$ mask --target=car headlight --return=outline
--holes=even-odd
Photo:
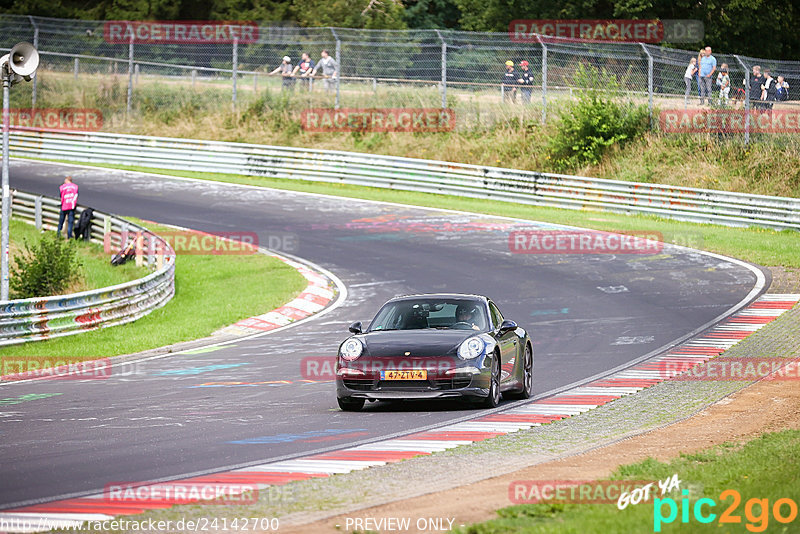
[[[457,353],[460,359],[465,360],[475,358],[481,355],[485,348],[485,343],[483,339],[477,336],[466,339],[459,347]]]
[[[347,361],[351,361],[355,360],[362,354],[363,350],[363,345],[361,341],[357,338],[352,337],[348,339],[344,342],[340,348],[340,353],[343,358]]]

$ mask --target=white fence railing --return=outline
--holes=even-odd
[[[686,221],[744,227],[748,226],[800,230],[800,199],[631,182],[516,170],[428,160],[334,151],[197,140],[100,133],[56,132],[33,130],[16,130],[11,132],[11,155],[16,156],[182,170],[340,183],[481,198],[559,208],[647,214]]]
[[[104,243],[116,250],[136,238],[138,247],[137,263],[145,264],[153,268],[153,272],[143,278],[114,286],[67,295],[14,300],[0,303],[0,346],[77,334],[90,330],[126,323],[137,319],[166,304],[174,294],[175,254],[169,243],[142,227],[111,215],[94,211],[91,229],[91,241]],[[40,229],[56,229],[59,215],[59,200],[14,190],[12,194],[12,208],[13,216],[34,224]],[[83,211],[83,207],[77,207],[77,215]]]

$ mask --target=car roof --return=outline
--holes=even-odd
[[[428,294],[414,294],[397,296],[389,300],[388,302],[393,302],[407,300],[411,300],[423,298],[461,299],[485,302],[485,301],[490,300],[486,297],[481,295],[471,294],[445,293],[430,293]]]

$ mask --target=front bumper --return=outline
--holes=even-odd
[[[481,372],[477,374],[467,373],[460,373],[447,377],[436,377],[425,380],[401,380],[393,381],[381,380],[377,377],[344,377],[338,376],[336,380],[338,398],[357,398],[381,400],[451,398],[462,397],[484,397],[488,396],[489,380],[488,373]]]

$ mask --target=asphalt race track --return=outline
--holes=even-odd
[[[113,482],[157,480],[301,455],[482,414],[456,403],[368,404],[362,413],[343,413],[336,406],[333,382],[302,382],[302,358],[333,356],[351,321],[369,320],[382,302],[397,294],[444,291],[487,294],[499,304],[505,316],[530,329],[535,342],[534,393],[540,395],[625,364],[671,344],[739,304],[757,284],[755,273],[744,265],[672,246],[656,255],[511,254],[507,238],[510,230],[542,226],[497,218],[271,190],[186,181],[99,169],[65,168],[43,163],[12,161],[11,188],[55,196],[65,173],[72,174],[80,187],[80,204],[104,211],[213,232],[257,232],[261,245],[289,244],[289,252],[330,270],[347,285],[349,296],[343,305],[322,317],[288,329],[200,352],[148,360],[103,380],[32,381],[1,386],[0,398],[35,397],[0,407],[0,508],[94,492]],[[220,385],[232,381],[250,384]]]

